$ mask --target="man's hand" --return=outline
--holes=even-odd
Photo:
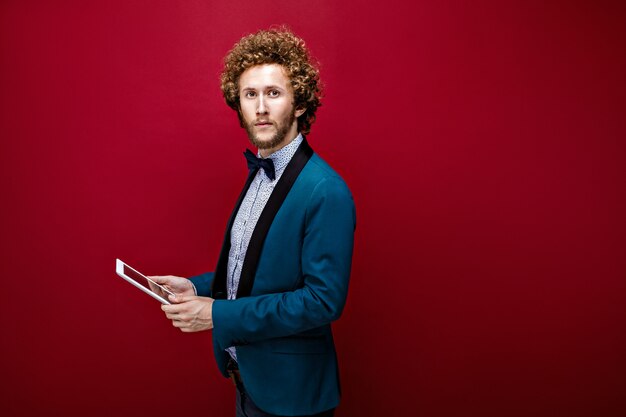
[[[148,276],[148,278],[161,285],[178,296],[195,295],[192,283],[186,278],[174,276]],[[152,291],[166,299],[169,295],[149,281],[148,282]]]
[[[188,296],[169,297],[169,300],[175,304],[161,306],[162,310],[166,313],[167,318],[172,320],[173,326],[178,328],[184,332],[195,332],[213,329],[212,314],[212,306],[214,299],[208,297]]]

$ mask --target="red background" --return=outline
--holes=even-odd
[[[249,143],[234,114],[222,101],[217,80],[223,56],[242,35],[283,22],[304,38],[320,62],[327,95],[309,138],[311,145],[345,177],[356,199],[358,223],[351,289],[345,313],[335,327],[345,395],[337,416],[626,416],[626,248],[625,211],[626,14],[622,2],[450,1],[427,4],[405,1],[230,2],[214,1],[2,2],[0,18],[1,249],[2,311],[0,414],[15,416],[52,415],[75,416],[228,416],[234,413],[234,391],[213,365],[210,333],[183,335],[164,318],[157,303],[133,289],[113,273],[116,256],[148,274],[190,275],[214,269],[227,218],[247,172],[241,153]]]

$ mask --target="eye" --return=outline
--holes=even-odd
[[[256,97],[256,93],[253,91],[246,91],[244,95],[244,97],[248,98],[252,98]]]
[[[270,90],[268,93],[269,97],[278,97],[280,94],[281,93],[277,90]]]

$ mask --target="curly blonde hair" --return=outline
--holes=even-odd
[[[322,91],[317,64],[311,56],[303,40],[294,35],[290,30],[284,27],[266,30],[262,30],[244,37],[230,50],[224,60],[224,69],[220,75],[222,92],[228,106],[237,111],[241,122],[242,118],[240,109],[238,81],[242,73],[253,66],[265,64],[278,64],[282,66],[290,80],[293,88],[295,109],[307,109],[298,119],[298,131],[307,134],[316,118],[315,113],[317,108],[321,106],[321,95]]]

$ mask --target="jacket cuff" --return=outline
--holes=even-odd
[[[194,287],[196,295],[200,296],[211,297],[211,288],[213,280],[214,274],[213,272],[208,272],[203,274],[191,277],[189,279]]]

